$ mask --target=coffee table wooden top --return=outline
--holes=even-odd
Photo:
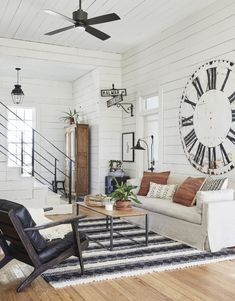
[[[133,208],[130,210],[126,211],[122,211],[114,209],[112,210],[114,211],[108,211],[104,208],[106,207],[95,207],[89,206],[82,202],[76,202],[77,206],[81,206],[82,207],[90,210],[96,212],[105,216],[114,217],[123,217],[140,216],[145,215],[148,213],[144,210],[139,208]]]

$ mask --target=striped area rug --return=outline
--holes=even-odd
[[[109,234],[105,228],[105,219],[86,219],[80,222],[80,229],[86,232],[91,239],[89,247],[83,254],[85,270],[85,274],[81,277],[78,259],[74,257],[68,259],[59,265],[47,271],[43,275],[44,279],[56,288],[60,288],[71,285],[75,285],[116,278],[140,275],[146,273],[163,271],[188,267],[222,261],[231,259],[235,259],[235,251],[228,249],[218,252],[212,253],[197,250],[179,242],[175,241],[152,232],[149,233],[149,246],[144,246],[145,238],[145,231],[142,229],[123,220],[119,219],[114,219],[114,229],[126,236],[125,238],[114,232],[114,250],[110,251],[98,244],[96,241],[100,242],[105,246],[109,247]]]

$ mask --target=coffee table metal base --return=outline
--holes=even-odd
[[[110,232],[110,243],[109,250],[112,251],[113,249],[113,236],[114,232],[123,237],[127,238],[131,240],[137,244],[141,244],[133,239],[128,237],[125,235],[114,229],[113,216],[106,216],[106,230]],[[144,214],[145,218],[145,245],[148,246],[148,231],[149,233],[148,225],[148,214],[147,212]],[[103,244],[93,239],[92,239],[88,236],[90,240],[92,240],[103,247],[106,248]],[[77,215],[79,215],[79,209],[80,205],[78,201],[77,203]]]

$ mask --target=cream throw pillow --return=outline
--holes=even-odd
[[[150,187],[148,192],[147,197],[155,198],[168,199],[173,199],[173,197],[177,188],[178,185],[164,185],[158,184],[151,182],[150,183]]]

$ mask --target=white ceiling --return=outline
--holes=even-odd
[[[0,76],[16,77],[16,73],[15,68],[18,67],[22,68],[20,74],[22,78],[38,79],[45,80],[66,81],[71,82],[75,80],[90,71],[92,69],[78,64],[73,64],[58,62],[54,62],[45,60],[35,59],[31,59],[19,57],[6,56],[0,55]]]
[[[202,9],[216,0],[82,0],[83,5],[82,8],[88,12],[89,18],[100,15],[115,12],[121,17],[121,20],[94,26],[110,35],[110,39],[104,42],[78,29],[74,29],[52,36],[45,36],[44,33],[63,27],[71,25],[70,23],[62,21],[58,18],[46,14],[42,9],[50,9],[71,17],[74,10],[78,8],[78,0],[1,0],[0,19],[0,37],[60,45],[93,50],[97,50],[122,53],[139,43],[151,37],[161,31],[173,25],[179,21]]]

